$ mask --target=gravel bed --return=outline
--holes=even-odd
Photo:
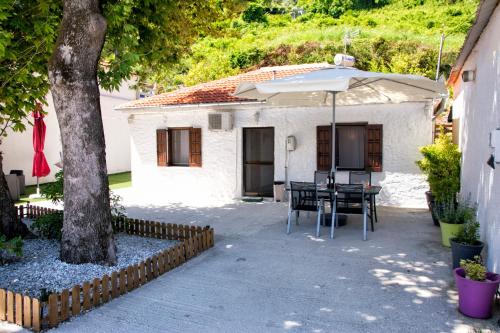
[[[0,267],[0,288],[6,289],[34,297],[40,297],[41,289],[44,288],[48,291],[60,291],[66,288],[71,288],[75,285],[101,277],[105,274],[109,275],[113,272],[140,262],[178,243],[178,241],[162,240],[129,235],[120,233],[115,235],[115,241],[117,246],[118,264],[114,266],[105,266],[93,264],[68,264],[59,260],[59,242],[54,240],[34,239],[24,240],[23,251],[23,256],[21,260]]]

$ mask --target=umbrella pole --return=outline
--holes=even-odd
[[[39,196],[40,194],[39,182],[39,178],[37,175],[37,182],[36,195]]]
[[[331,149],[332,153],[331,160],[331,171],[332,175],[335,175],[336,169],[336,155],[335,157],[336,151],[336,129],[335,125],[336,121],[335,122],[336,104],[336,93],[337,92],[333,91],[331,92],[332,96],[332,126],[331,133],[332,137],[331,139],[332,145]]]

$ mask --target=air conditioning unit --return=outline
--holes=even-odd
[[[233,114],[230,112],[220,112],[216,113],[209,113],[208,116],[208,126],[209,130],[214,131],[229,131],[233,129]]]

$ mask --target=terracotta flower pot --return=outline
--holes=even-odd
[[[481,319],[491,318],[492,312],[492,307],[494,295],[498,289],[500,282],[500,275],[494,273],[488,272],[486,281],[476,281],[465,278],[465,272],[463,268],[456,268],[454,271],[454,275],[459,297],[459,311],[463,314],[469,317]]]

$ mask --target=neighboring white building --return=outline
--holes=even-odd
[[[247,195],[271,195],[273,181],[312,181],[315,169],[329,169],[331,108],[311,107],[273,107],[260,102],[239,99],[231,95],[240,82],[257,82],[312,71],[329,65],[325,63],[264,68],[239,75],[131,102],[117,108],[129,116],[132,156],[132,186],[146,194],[154,193],[156,197],[177,201],[229,200]],[[423,103],[415,103],[337,107],[339,167],[373,169],[373,182],[384,187],[377,204],[406,207],[426,207],[424,192],[429,189],[425,179],[414,162],[421,158],[418,147],[432,143],[432,105]],[[209,119],[213,113],[222,115],[222,128],[225,120],[229,120],[227,130],[209,129]],[[288,152],[286,146],[287,136],[296,137],[296,149]],[[337,182],[348,182],[348,171],[338,171]]]
[[[136,99],[136,91],[129,88],[128,84],[124,82],[118,91],[109,92],[101,91],[100,99],[106,146],[106,157],[108,173],[116,173],[130,170],[130,139],[126,116],[114,111],[115,107],[128,101]],[[24,171],[27,185],[36,184],[36,177],[31,177],[33,157],[32,126],[28,125],[26,131],[21,133],[9,131],[7,137],[3,139],[0,148],[3,154],[3,171],[7,174],[14,169],[20,169]],[[39,179],[41,183],[49,182],[54,180],[54,175],[59,169],[54,165],[61,160],[60,154],[62,150],[59,126],[50,93],[47,97],[48,106],[42,107],[47,114],[44,119],[47,128],[44,153],[51,169],[50,175]]]
[[[488,244],[488,268],[500,274],[500,164],[496,163],[494,169],[486,163],[494,151],[490,146],[490,133],[496,129],[500,128],[500,6],[497,0],[482,0],[478,8],[476,20],[468,34],[456,63],[453,68],[448,84],[454,91],[453,113],[454,123],[458,129],[458,140],[462,155],[461,194],[465,198],[469,198],[478,205],[478,217],[481,224],[481,238]],[[461,77],[466,72],[465,77],[473,73],[468,80]],[[500,156],[496,156],[496,161],[500,162]]]

